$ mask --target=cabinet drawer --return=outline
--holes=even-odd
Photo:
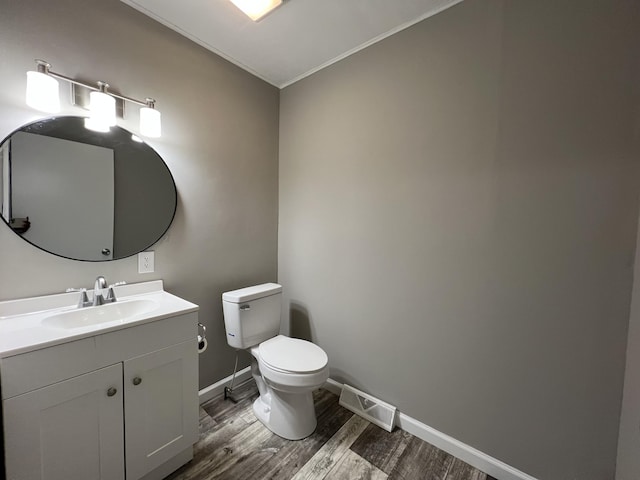
[[[182,342],[195,339],[197,335],[197,327],[198,319],[197,312],[173,317],[148,323],[138,326],[124,329],[101,335],[96,337],[97,346],[101,364],[107,365],[132,358]]]
[[[103,366],[98,360],[96,339],[92,337],[75,341],[5,358],[0,360],[1,370],[2,400],[18,395],[76,376],[95,370]]]

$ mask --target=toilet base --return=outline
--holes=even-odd
[[[300,440],[312,434],[315,430],[317,423],[313,401],[312,392],[294,393],[280,392],[272,390],[270,392],[262,395],[254,401],[253,406],[254,413],[260,422],[264,424],[270,431],[283,438],[290,440]]]

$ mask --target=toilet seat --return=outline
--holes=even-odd
[[[283,335],[279,335],[260,344],[258,350],[260,360],[270,369],[281,373],[302,374],[308,374],[320,371],[326,367],[328,363],[328,358],[325,352],[318,346],[310,342],[304,340],[287,337]]]

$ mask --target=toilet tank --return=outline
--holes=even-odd
[[[247,349],[279,334],[280,326],[282,286],[273,282],[263,284],[223,293],[222,297],[224,318],[227,342],[230,346],[240,349]]]

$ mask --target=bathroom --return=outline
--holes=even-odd
[[[636,251],[638,217],[639,89],[639,2],[631,0],[467,0],[280,90],[117,0],[0,0],[0,130],[2,139],[18,127],[44,116],[24,105],[25,74],[40,57],[68,76],[105,80],[134,97],[154,96],[162,113],[163,137],[148,141],[167,163],[178,189],[177,211],[170,229],[154,246],[155,272],[139,275],[136,257],[101,263],[70,261],[35,248],[0,224],[0,300],[59,293],[70,287],[91,287],[97,274],[131,283],[162,279],[166,290],[200,306],[199,320],[207,326],[208,349],[199,358],[199,388],[203,390],[231,374],[235,357],[225,338],[221,293],[241,287],[276,281],[283,286],[283,332],[312,339],[327,352],[333,381],[350,384],[397,406],[400,412],[539,479],[609,479],[630,480],[640,477],[640,465],[623,448],[640,450],[638,376],[640,345]],[[125,118],[120,125],[135,132],[136,123]],[[62,113],[78,113],[64,100]]]

